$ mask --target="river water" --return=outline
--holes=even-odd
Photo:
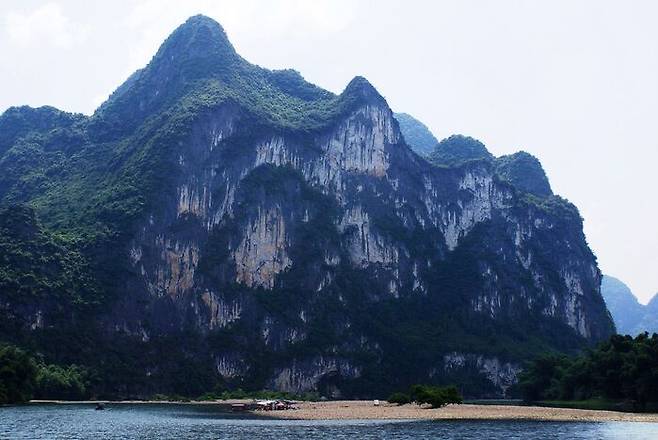
[[[600,422],[475,421],[359,421],[283,421],[249,417],[223,412],[210,405],[142,404],[110,404],[105,411],[95,411],[93,405],[52,405],[41,404],[7,407],[0,407],[0,439],[56,440],[63,439],[148,439],[156,440],[177,439],[306,439],[310,438],[325,439],[487,439],[616,439],[651,440],[658,439],[658,424],[644,423]]]

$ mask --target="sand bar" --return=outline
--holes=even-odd
[[[658,414],[630,413],[612,411],[553,408],[530,406],[484,405],[465,404],[461,405],[450,405],[446,407],[437,409],[424,408],[413,404],[398,406],[383,402],[378,406],[374,406],[373,401],[330,401],[326,402],[302,402],[296,405],[297,410],[277,411],[257,411],[259,415],[280,419],[323,420],[376,419],[433,420],[530,420],[553,421],[617,421],[640,422],[658,422]]]

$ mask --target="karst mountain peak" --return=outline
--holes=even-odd
[[[84,365],[99,373],[101,394],[143,397],[158,393],[198,396],[211,389],[272,389],[298,394],[313,390],[330,397],[374,396],[402,389],[414,383],[438,383],[468,376],[466,395],[505,397],[524,361],[545,350],[574,351],[601,341],[615,331],[600,294],[600,270],[585,240],[577,208],[552,192],[539,162],[524,155],[495,159],[480,142],[460,135],[437,143],[425,158],[411,151],[386,100],[366,79],[356,76],[339,95],[307,82],[294,70],[270,70],[250,63],[237,54],[220,25],[209,17],[193,16],[167,38],[149,63],[124,82],[90,118],[47,109],[15,109],[0,115],[0,256],[0,331],[30,343],[52,363]],[[178,380],[191,371],[196,375],[193,384]]]

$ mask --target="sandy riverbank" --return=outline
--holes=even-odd
[[[258,412],[259,415],[280,419],[325,420],[356,419],[394,419],[417,420],[531,420],[554,421],[618,421],[641,422],[658,422],[658,414],[643,414],[608,411],[537,407],[529,406],[483,405],[464,404],[460,405],[452,405],[437,409],[422,408],[413,404],[398,406],[382,402],[381,406],[375,407],[372,401],[331,401],[327,402],[302,402],[296,405],[297,410],[262,412]]]

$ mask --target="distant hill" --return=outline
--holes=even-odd
[[[646,306],[644,306],[645,313],[636,329],[639,332],[646,331],[650,333],[658,332],[658,292],[649,302]]]
[[[407,113],[395,113],[394,118],[398,121],[401,132],[407,144],[413,151],[422,156],[428,156],[434,149],[438,142],[437,138],[432,133],[427,126]]]
[[[636,335],[646,331],[650,333],[658,332],[658,294],[645,306],[638,302],[636,297],[627,285],[618,279],[604,274],[602,280],[601,291],[606,303],[615,323],[618,333],[625,334]]]

